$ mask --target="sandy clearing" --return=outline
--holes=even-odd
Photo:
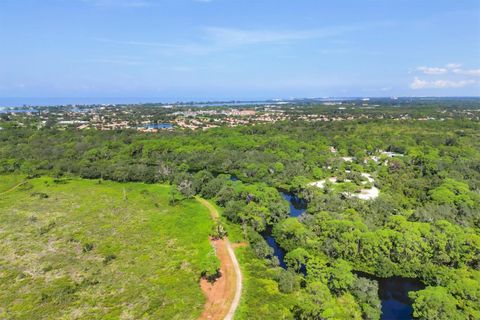
[[[380,191],[377,187],[373,186],[371,188],[367,189],[368,188],[362,189],[361,188],[360,193],[355,193],[349,194],[349,196],[354,197],[356,197],[363,200],[368,200],[375,199],[379,196],[380,192]],[[316,181],[309,184],[313,186],[323,189],[325,185],[327,179]],[[373,184],[375,182],[371,175],[367,173],[361,173],[362,177],[367,178],[368,182]],[[333,183],[333,184],[337,183],[337,178],[335,177],[332,177],[328,178],[329,182]],[[367,180],[361,183],[366,185]],[[351,180],[346,180],[344,181],[348,182]]]

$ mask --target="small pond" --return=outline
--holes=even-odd
[[[398,320],[413,319],[413,313],[412,302],[408,295],[409,292],[421,290],[425,288],[425,285],[417,279],[400,277],[381,278],[362,272],[355,272],[359,276],[378,281],[379,295],[382,305],[382,312],[381,319],[387,320]]]
[[[158,123],[156,124],[149,124],[145,126],[145,128],[150,129],[169,129],[173,128],[173,125],[169,123]]]
[[[283,191],[279,191],[282,197],[289,202],[290,210],[290,217],[298,217],[306,211],[307,207],[307,202],[303,199],[300,198],[292,193],[290,193]]]

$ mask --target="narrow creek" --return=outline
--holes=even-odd
[[[290,214],[289,212],[290,217],[298,217],[306,211],[307,205],[306,201],[297,197],[293,194],[282,191],[279,191],[283,198],[289,202],[290,210]],[[280,266],[286,270],[286,265],[284,259],[285,252],[277,243],[275,239],[272,234],[272,228],[268,226],[267,230],[262,233],[262,235],[268,244],[274,251],[274,255],[278,258]]]
[[[413,291],[417,291],[425,288],[424,284],[417,279],[398,277],[380,278],[366,273],[356,272],[357,276],[358,275],[378,282],[378,292],[381,303],[382,313],[381,320],[400,320],[413,319],[413,313],[412,302],[407,293]],[[290,217],[298,217],[305,212],[307,208],[307,204],[305,200],[299,198],[293,194],[279,190],[282,197],[289,202],[290,208]],[[277,243],[272,234],[272,229],[268,228],[262,235],[268,244],[273,249],[274,255],[278,258],[281,267],[285,269],[286,265],[284,259],[285,252]]]

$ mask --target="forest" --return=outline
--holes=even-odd
[[[177,131],[148,134],[131,130],[107,131],[22,127],[4,122],[0,131],[0,174],[25,174],[31,178],[50,176],[59,179],[73,177],[121,182],[167,183],[175,186],[169,196],[170,205],[174,205],[197,195],[212,200],[221,208],[225,224],[238,229],[239,236],[249,241],[249,248],[242,260],[249,275],[246,298],[242,301],[240,319],[380,319],[381,313],[377,281],[361,276],[367,274],[382,278],[400,276],[418,279],[425,285],[424,289],[411,293],[414,317],[420,319],[480,319],[480,124],[477,120],[451,119],[440,121],[425,121],[389,119],[357,119],[349,121],[314,122],[295,121],[212,129],[205,131]],[[289,216],[289,206],[278,190],[293,194],[307,203],[307,211],[297,218]],[[271,233],[285,253],[285,269],[265,239],[265,233]],[[379,196],[367,201],[354,195],[372,188],[379,189]],[[267,284],[274,284],[275,289],[259,290]],[[326,181],[322,188],[312,184],[319,181]]]

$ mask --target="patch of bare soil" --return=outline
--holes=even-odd
[[[224,239],[219,240],[211,240],[212,245],[215,247],[217,256],[220,259],[221,265],[220,271],[221,275],[215,282],[211,283],[207,279],[202,279],[200,285],[207,299],[204,311],[199,319],[217,320],[224,319],[228,313],[235,295],[236,287],[236,276],[234,266],[229,254],[227,244],[228,240]]]

